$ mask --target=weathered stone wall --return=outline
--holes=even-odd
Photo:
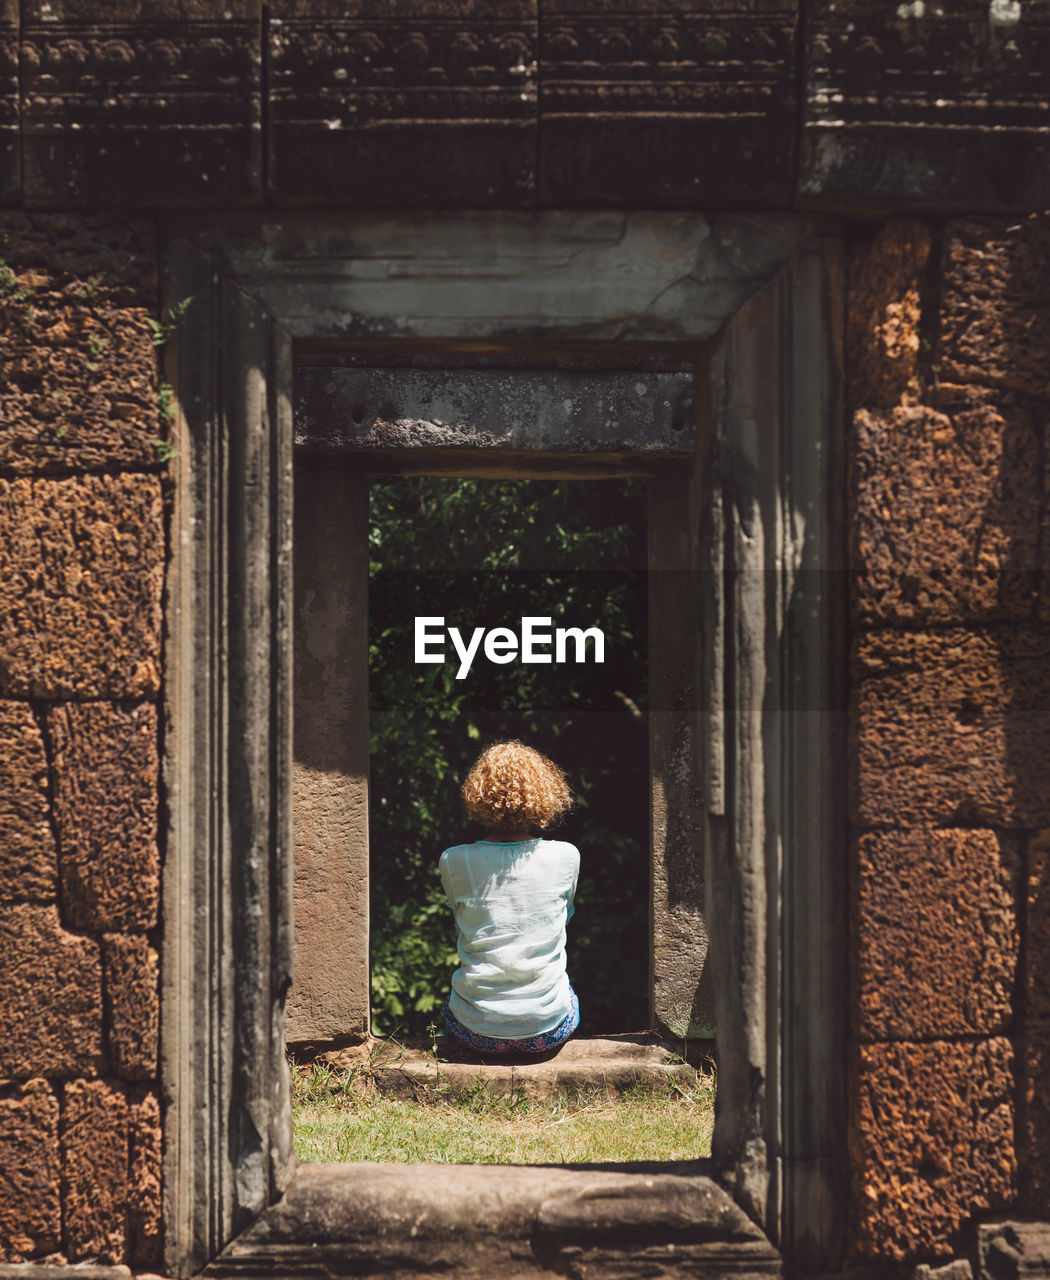
[[[1050,812],[1050,599],[1047,592],[1046,422],[1050,411],[1050,221],[1030,216],[1013,222],[954,221],[942,226],[897,219],[856,245],[849,275],[848,324],[852,655],[851,698],[851,1097],[852,1249],[855,1257],[903,1260],[947,1255],[965,1247],[964,1225],[973,1217],[1013,1204],[1037,1216],[1050,1214],[1050,1112],[1050,962],[1048,832]]]
[[[631,208],[925,212],[931,220],[857,224],[849,284],[848,327],[852,646],[850,796],[852,1258],[907,1263],[964,1249],[970,1219],[1007,1207],[1050,1218],[1050,530],[1046,427],[1050,398],[1050,224],[1027,211],[1050,206],[1046,3],[868,4],[858,0],[725,0],[716,13],[680,0],[500,0],[485,7],[426,0],[348,5],[322,0],[132,3],[121,0],[0,0],[0,205],[80,212],[0,216],[0,1027],[0,1257],[159,1264],[161,1099],[157,1076],[159,911],[158,764],[165,472],[155,440],[166,433],[149,318],[156,315],[155,230],[96,210],[275,207]]]
[[[159,1263],[161,1104],[157,1075],[159,1008],[158,696],[161,678],[161,598],[165,549],[163,481],[157,441],[166,427],[158,403],[157,359],[148,319],[156,314],[156,240],[153,228],[107,217],[0,215],[0,744],[0,1233],[0,1259],[96,1260],[148,1268]]]

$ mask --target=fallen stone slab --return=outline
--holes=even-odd
[[[541,1100],[557,1094],[622,1093],[642,1085],[667,1094],[695,1085],[698,1073],[663,1043],[643,1034],[571,1040],[552,1055],[533,1062],[521,1056],[498,1063],[473,1058],[442,1036],[436,1042],[379,1040],[322,1054],[318,1059],[342,1070],[352,1070],[363,1088],[373,1088],[383,1096],[414,1098],[429,1090],[452,1096],[483,1090],[493,1096],[512,1096],[523,1092],[528,1099]]]

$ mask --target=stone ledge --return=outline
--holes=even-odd
[[[0,1264],[0,1280],[129,1280],[133,1273],[129,1267],[122,1265],[111,1266],[107,1265],[77,1264],[63,1265],[59,1264],[26,1262],[18,1263]],[[138,1280],[148,1280],[140,1272]]]
[[[436,1056],[430,1041],[411,1040],[404,1043],[377,1040],[319,1055],[318,1060],[343,1069],[357,1070],[362,1088],[372,1087],[383,1096],[412,1098],[425,1088],[459,1095],[482,1087],[495,1097],[523,1091],[529,1099],[542,1099],[557,1093],[577,1094],[599,1089],[618,1094],[643,1084],[667,1094],[696,1082],[696,1070],[672,1051],[646,1034],[571,1040],[553,1056],[537,1062],[520,1058],[504,1063],[487,1063],[473,1059],[442,1036],[436,1042]]]
[[[1048,1280],[1050,1276],[1050,1224],[1043,1222],[1027,1222],[1012,1220],[1002,1220],[978,1225],[978,1248],[981,1280]]]
[[[707,1176],[709,1162],[596,1168],[576,1166],[308,1165],[298,1167],[287,1194],[223,1252],[202,1274],[212,1277],[270,1275],[319,1277],[374,1273],[389,1277],[438,1272],[453,1278],[586,1275],[588,1279],[672,1273],[701,1277],[781,1276],[781,1257],[732,1199]]]

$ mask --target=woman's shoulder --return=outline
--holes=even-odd
[[[538,842],[538,846],[551,856],[569,861],[579,861],[580,855],[578,848],[568,841],[544,838]]]
[[[463,855],[470,851],[474,846],[469,842],[464,842],[459,844],[447,847],[443,851],[440,856],[440,860],[447,861],[454,857]]]

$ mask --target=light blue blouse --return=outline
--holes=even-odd
[[[570,1010],[571,989],[566,969],[566,924],[571,915],[581,860],[575,845],[539,837],[519,842],[478,841],[446,849],[439,859],[440,878],[456,918],[460,967],[453,973],[449,1003],[450,1011],[470,1032],[492,1038],[526,1038],[554,1029]]]

